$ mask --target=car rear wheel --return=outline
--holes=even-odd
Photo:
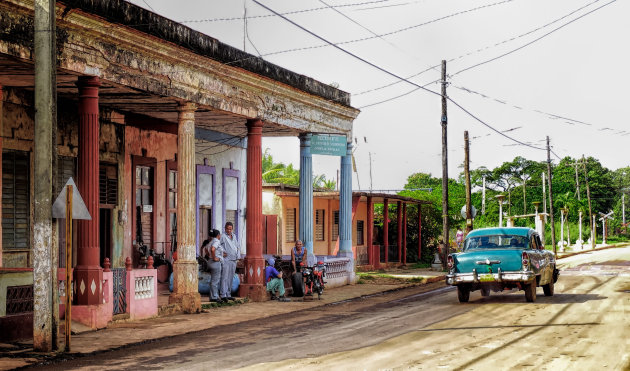
[[[555,280],[551,279],[548,284],[544,285],[543,286],[544,295],[547,296],[553,296],[554,294],[554,281]]]
[[[458,298],[460,303],[465,303],[469,301],[470,292],[470,288],[468,286],[460,285],[457,288]]]
[[[482,287],[481,290],[481,295],[482,297],[486,297],[490,296],[490,292],[491,292],[490,288],[484,287]]]
[[[534,302],[536,299],[536,281],[531,282],[533,283],[527,284],[526,284],[524,289],[525,293],[526,301],[529,302]]]

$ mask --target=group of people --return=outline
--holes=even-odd
[[[236,236],[233,232],[234,227],[232,222],[225,223],[225,233],[223,234],[218,230],[214,229],[210,230],[208,239],[203,242],[201,249],[201,255],[206,259],[211,276],[210,289],[210,302],[226,302],[234,299],[231,294],[233,278],[236,270],[236,262],[240,256],[240,245]]]
[[[275,267],[275,260],[272,256],[267,259],[267,266],[265,270],[266,289],[270,293],[272,300],[285,301],[290,301],[290,299],[286,297],[282,272],[279,272]],[[297,274],[301,273],[302,262],[306,263],[306,259],[308,256],[301,240],[297,240],[295,246],[291,251],[291,264],[294,272]]]

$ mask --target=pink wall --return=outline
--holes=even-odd
[[[103,272],[103,305],[90,305],[72,306],[71,315],[72,320],[81,323],[94,329],[99,329],[107,327],[108,323],[113,319],[113,303],[112,299],[113,295],[113,288],[112,284],[113,280],[113,273],[111,272]],[[61,272],[62,268],[60,268],[58,272]]]
[[[137,319],[142,319],[157,316],[158,312],[158,302],[157,297],[158,293],[157,288],[157,269],[135,269],[131,271],[127,271],[127,313],[129,313],[132,320]],[[148,297],[140,298],[137,296],[136,287],[136,280],[144,278],[144,284],[148,283],[152,286],[144,291]]]

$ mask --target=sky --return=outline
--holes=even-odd
[[[258,0],[267,7],[306,29],[326,41],[317,38],[251,0],[133,0],[134,3],[268,61],[351,93],[351,104],[362,111],[354,122],[353,136],[356,141],[354,153],[357,171],[353,176],[353,190],[401,190],[412,173],[423,172],[442,177],[441,132],[440,62],[447,60],[448,130],[448,176],[456,179],[463,169],[464,153],[464,131],[469,131],[471,170],[484,166],[491,169],[518,156],[537,161],[547,160],[545,137],[550,136],[553,162],[565,157],[593,156],[611,171],[629,165],[630,118],[630,21],[630,2],[621,0],[330,0]],[[299,142],[297,138],[263,138],[263,148],[269,148],[276,161],[299,165]],[[318,156],[313,157],[313,172],[335,180],[340,162],[339,157]]]

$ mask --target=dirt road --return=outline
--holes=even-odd
[[[52,369],[100,369],[106,365],[108,369],[156,368],[198,370],[235,368],[268,369],[391,369],[395,368],[480,370],[485,369],[596,369],[619,370],[630,367],[630,272],[630,249],[609,249],[603,259],[585,256],[570,264],[568,260],[557,284],[555,297],[544,297],[540,287],[536,303],[526,303],[523,292],[507,292],[482,298],[478,292],[471,294],[471,303],[459,304],[454,290],[441,284],[410,288],[388,294],[305,310],[291,316],[279,316],[216,328],[210,331],[163,339],[155,342],[48,366]]]

